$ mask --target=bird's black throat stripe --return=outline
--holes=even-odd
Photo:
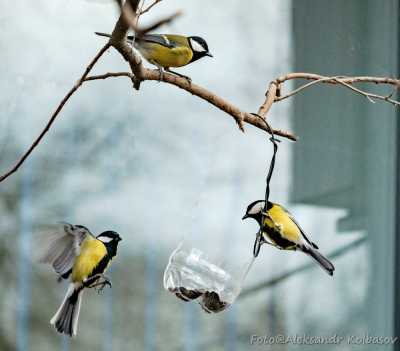
[[[103,274],[112,259],[116,256],[117,250],[117,245],[113,242],[105,244],[107,250],[107,254],[105,255],[94,269],[88,278],[89,278],[98,274]]]
[[[103,257],[96,267],[94,269],[88,278],[88,279],[94,276],[99,274],[103,274],[111,260],[111,259],[108,254],[107,255]]]

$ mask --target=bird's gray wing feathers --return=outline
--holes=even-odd
[[[283,210],[287,213],[290,218],[295,224],[299,229],[302,235],[308,244],[312,246],[313,248],[318,249],[319,249],[319,247],[309,239],[306,235],[304,231],[297,221],[296,221],[294,217],[287,209],[282,206],[281,206]]]
[[[68,223],[61,223],[56,229],[46,235],[46,237],[41,238],[41,242],[44,246],[39,257],[39,262],[51,264],[56,272],[61,275],[69,271],[72,267],[76,256],[79,255],[80,249],[80,245],[87,236],[86,232],[79,230],[74,226]]]
[[[168,48],[172,48],[176,47],[176,43],[171,41],[164,35],[157,35],[147,34],[136,38],[137,43],[138,42],[142,41],[146,42],[150,42],[154,43],[159,44]]]

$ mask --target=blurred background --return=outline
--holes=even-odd
[[[298,143],[280,142],[270,199],[285,204],[337,268],[333,279],[302,255],[263,247],[233,307],[219,314],[208,315],[195,303],[185,303],[163,289],[162,278],[170,254],[182,240],[230,267],[242,266],[250,260],[257,223],[240,219],[249,203],[264,196],[265,176],[273,150],[265,134],[248,125],[243,135],[229,116],[191,95],[172,86],[155,82],[144,82],[139,92],[132,90],[131,81],[121,78],[86,83],[71,99],[44,140],[18,173],[0,185],[0,350],[203,350],[278,350],[309,349],[309,345],[250,345],[251,335],[366,336],[399,336],[399,306],[398,239],[398,137],[397,110],[386,103],[373,103],[340,87],[318,86],[273,106],[268,118],[275,128],[292,129],[299,137]],[[179,71],[247,111],[255,113],[262,101],[269,81],[288,72],[301,71],[332,75],[398,76],[399,5],[396,0],[274,1],[190,1],[164,0],[141,20],[143,25],[181,8],[185,15],[161,31],[202,36],[207,40],[214,59],[204,59]],[[110,1],[57,0],[0,2],[0,170],[5,173],[37,136],[60,101],[104,42],[93,31],[111,32],[119,13]],[[42,226],[62,220],[87,226],[96,234],[108,229],[117,230],[124,239],[110,273],[114,286],[102,295],[87,291],[82,308],[77,339],[71,340],[58,335],[48,323],[61,301],[67,285],[58,283],[51,269],[32,262]],[[108,50],[92,73],[128,70],[127,65],[113,49]],[[316,346],[325,350],[398,350],[398,345],[349,345],[345,340],[339,345]]]

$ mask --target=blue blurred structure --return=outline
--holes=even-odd
[[[146,267],[145,271],[146,279],[146,291],[145,314],[145,351],[152,351],[156,350],[156,321],[157,277],[157,263],[156,256],[157,258],[156,250],[153,239],[150,235],[146,252]]]
[[[243,188],[243,184],[241,172],[240,167],[238,167],[233,171],[232,182],[232,210],[229,212],[227,226],[228,230],[224,234],[226,243],[230,242],[236,233],[236,225],[233,224],[236,223],[236,218],[232,215],[238,199],[240,198],[240,194]],[[225,351],[234,351],[238,348],[236,347],[237,341],[237,334],[236,325],[237,327],[236,310],[235,305],[232,305],[226,313],[225,326]],[[226,258],[229,259],[228,252]]]
[[[105,298],[104,305],[104,329],[102,346],[104,351],[111,351],[113,348],[113,300],[115,285],[113,287],[107,290],[104,297]],[[117,171],[112,163],[113,159],[110,154],[110,158],[106,159],[108,164],[106,178],[106,183],[105,192],[112,193],[115,189],[115,178],[117,175]],[[117,121],[110,130],[105,139],[103,143],[111,149],[113,144],[113,141],[117,139],[119,134],[121,125],[120,121]],[[105,274],[112,279],[112,265]],[[104,226],[104,230],[107,230],[109,223],[102,223]]]
[[[199,307],[194,303],[187,303],[184,307],[184,333],[183,335],[184,339],[183,346],[184,344],[183,351],[197,351],[198,340],[197,336],[200,335],[199,324],[197,316],[197,310]]]
[[[236,344],[237,333],[236,330],[236,310],[235,305],[232,305],[226,313],[225,328],[225,350],[228,351],[234,351],[237,349]]]
[[[105,295],[105,300],[104,329],[104,337],[102,345],[104,350],[105,351],[111,351],[113,348],[113,290],[114,288],[110,289],[108,289]],[[112,272],[112,268],[110,268],[107,275],[111,277]]]
[[[0,185],[1,244],[0,297],[3,320],[0,329],[0,351],[63,351],[136,349],[146,351],[181,351],[269,349],[265,346],[248,347],[252,333],[292,335],[400,335],[400,224],[397,213],[400,204],[399,165],[400,156],[398,111],[383,103],[373,104],[343,87],[316,86],[281,104],[275,104],[269,117],[276,128],[290,129],[300,137],[298,144],[282,141],[273,180],[273,197],[287,205],[326,254],[333,254],[338,273],[331,280],[316,268],[308,269],[307,257],[271,249],[263,253],[246,281],[241,298],[225,312],[207,316],[197,304],[163,299],[160,275],[172,247],[180,241],[183,231],[191,245],[208,254],[218,250],[217,258],[231,263],[250,254],[248,239],[257,223],[240,222],[243,206],[264,193],[266,135],[249,126],[242,138],[224,112],[167,84],[145,81],[139,92],[132,91],[130,82],[124,78],[88,83],[72,98],[33,155],[15,175]],[[168,30],[202,35],[216,52],[215,59],[199,62],[183,70],[196,82],[252,113],[259,105],[269,81],[290,72],[311,72],[332,75],[375,75],[398,78],[399,1],[378,2],[370,0],[321,2],[317,0],[233,2],[184,2],[175,0],[155,8],[147,18],[166,15],[175,8],[184,8],[185,15]],[[103,42],[92,38],[93,30],[111,30],[116,18],[105,0],[65,6],[48,1],[30,2],[0,1],[1,48],[4,63],[1,67],[0,124],[0,166],[4,170],[36,136],[53,109]],[[104,229],[136,229],[129,239],[123,231],[123,250],[108,272],[116,283],[101,296],[85,296],[79,333],[75,339],[58,335],[47,323],[65,294],[66,282],[56,287],[57,299],[48,304],[49,290],[56,286],[54,272],[33,266],[29,257],[35,237],[31,230],[52,219],[87,225],[95,234]],[[117,71],[126,64],[114,50],[109,50],[97,64],[93,74]],[[289,344],[269,347],[289,351],[307,350],[310,346]],[[322,350],[338,351],[351,345],[321,345]],[[377,350],[375,345],[356,345],[357,351]],[[365,244],[349,247],[362,234]],[[159,221],[150,223],[155,204]],[[126,272],[132,273],[122,285],[119,278]],[[379,349],[400,351],[400,344]],[[153,237],[161,221],[163,235]],[[225,45],[227,32],[236,45]],[[371,92],[390,94],[376,86]],[[295,87],[285,83],[285,93]],[[350,250],[336,255],[347,244]],[[17,303],[7,304],[9,295]]]
[[[16,330],[16,349],[19,351],[25,351],[29,350],[29,325],[31,294],[31,261],[32,227],[32,178],[33,172],[32,167],[32,159],[27,161],[21,171],[20,211],[19,215],[20,221],[19,246],[18,281],[17,317]]]

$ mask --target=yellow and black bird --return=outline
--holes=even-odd
[[[202,38],[198,36],[187,36],[171,34],[146,34],[137,37],[131,36],[127,36],[127,41],[134,46],[147,61],[159,68],[161,78],[162,77],[163,69],[166,71],[190,80],[191,78],[170,70],[171,67],[175,68],[185,66],[198,60],[206,56],[213,57],[209,51],[207,42]],[[108,34],[96,32],[97,35],[109,37],[111,36]]]
[[[276,203],[268,202],[266,214],[264,212],[265,200],[256,200],[247,207],[246,213],[242,219],[251,218],[255,219],[260,226],[263,241],[271,244],[281,249],[288,250],[299,250],[310,256],[317,261],[322,268],[326,270],[329,275],[333,275],[335,269],[333,265],[329,260],[319,253],[317,245],[309,240],[302,229],[291,214],[282,206]]]
[[[94,237],[86,227],[79,225],[75,225],[64,223],[58,229],[46,238],[45,245],[43,252],[39,258],[39,262],[51,264],[55,272],[59,274],[60,279],[70,279],[70,284],[66,294],[62,303],[50,322],[56,329],[59,333],[66,334],[70,336],[76,336],[83,291],[87,288],[99,287],[101,290],[108,284],[111,288],[111,283],[104,273],[113,258],[117,253],[118,242],[122,240],[118,233],[111,231],[106,231]]]

